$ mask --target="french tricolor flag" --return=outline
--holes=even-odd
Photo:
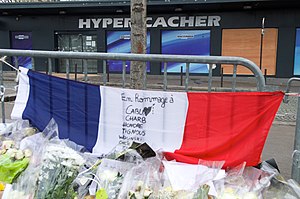
[[[140,142],[146,142],[154,149],[162,149],[168,159],[191,163],[197,163],[199,159],[210,160],[225,160],[224,167],[237,165],[245,161],[250,166],[256,165],[260,162],[260,158],[270,127],[284,95],[282,92],[245,92],[225,93],[189,92],[172,92],[137,90],[100,86],[83,83],[51,76],[24,68],[20,68],[19,89],[11,117],[15,119],[27,119],[42,131],[53,117],[58,124],[60,138],[67,138],[95,153],[102,154],[109,152],[116,144],[129,140]]]

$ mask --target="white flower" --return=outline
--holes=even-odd
[[[63,165],[70,167],[74,166],[80,166],[84,164],[85,162],[85,161],[77,152],[72,149],[68,147],[57,145],[49,145],[51,146],[47,147],[47,153],[46,158],[51,160],[55,162],[59,162],[58,158],[59,159],[61,160],[64,159],[68,162],[64,162]]]
[[[7,150],[5,149],[1,149],[0,152],[1,155],[6,153]]]
[[[252,192],[248,192],[250,193],[247,193],[243,195],[243,199],[258,199],[258,198],[256,194]]]
[[[153,192],[151,189],[147,188],[146,188],[144,192],[144,196],[145,198],[149,198],[150,196]]]
[[[32,151],[28,149],[25,149],[24,152],[25,157],[31,157],[32,155]]]
[[[56,165],[51,162],[49,162],[48,165],[49,170],[53,170],[54,169]]]
[[[47,160],[47,159],[55,162],[56,160],[55,156],[51,153],[50,153],[47,151],[45,155],[45,159]]]
[[[43,177],[46,179],[49,179],[49,173],[45,173]]]
[[[16,154],[18,150],[13,148],[9,148],[6,153],[8,156],[12,158],[15,157]]]
[[[71,172],[68,172],[68,176],[70,177],[73,176],[73,172],[69,171]]]
[[[67,167],[71,168],[72,166],[72,162],[67,160],[65,160],[61,162],[61,164]]]
[[[114,181],[117,177],[118,173],[118,172],[113,171],[109,170],[105,170],[99,174],[99,178],[102,180],[106,180],[110,182]]]
[[[35,134],[36,133],[36,129],[35,129],[31,127],[28,127],[24,129],[24,133],[26,136],[30,136]]]
[[[16,143],[12,140],[5,140],[7,141],[3,141],[2,146],[3,149],[8,149],[12,148],[15,144]]]
[[[15,157],[16,160],[20,160],[24,158],[24,154],[23,154],[22,150],[17,150],[14,157]]]

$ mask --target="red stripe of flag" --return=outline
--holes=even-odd
[[[201,159],[215,161],[225,160],[224,168],[236,166],[243,162],[247,162],[247,166],[253,166],[258,164],[261,159],[261,155],[267,136],[276,113],[284,96],[284,92],[250,92],[228,93],[193,93],[189,92],[188,98],[189,103],[184,136],[181,148],[173,153],[166,153],[166,158],[170,160],[175,159],[178,161],[195,164]]]

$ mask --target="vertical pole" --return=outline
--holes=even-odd
[[[185,91],[187,92],[188,91],[189,79],[189,69],[190,63],[186,63],[186,71],[185,86]]]
[[[80,39],[81,43],[81,52],[84,52],[83,43],[83,38],[82,34],[79,34]],[[84,62],[82,58],[81,60],[81,71],[83,74],[84,70]]]
[[[145,69],[143,71],[143,89],[146,90],[147,84],[147,77],[146,79],[147,75],[147,66],[146,68],[147,64],[146,66],[147,62],[145,62]]]
[[[296,124],[295,137],[294,146],[294,150],[292,166],[292,178],[299,183],[300,183],[300,125],[300,100],[298,96],[298,102],[297,113]]]
[[[237,66],[235,63],[233,66],[233,74],[232,87],[232,91],[235,92],[236,90],[236,78],[237,70]]]
[[[106,64],[106,60],[103,60],[103,84],[106,85],[107,83],[107,77],[106,68],[107,68]]]
[[[125,88],[126,74],[126,61],[123,61],[122,64],[122,87]]]
[[[15,68],[19,69],[17,68],[19,68],[18,57],[16,56],[14,56],[14,61],[15,59],[14,64]]]
[[[163,86],[163,90],[166,91],[167,89],[167,62],[164,62],[164,75]]]
[[[180,86],[183,86],[183,66],[181,66],[180,79]]]
[[[263,56],[262,58],[263,54],[263,45],[264,35],[264,31],[265,17],[263,17],[262,22],[261,36],[260,43],[260,55],[259,64],[259,68],[262,69],[262,62]]]
[[[212,82],[212,71],[213,65],[211,64],[209,64],[209,73],[208,88],[208,92],[211,92]]]
[[[77,75],[78,67],[77,63],[75,63],[75,81],[77,81]]]
[[[69,59],[66,59],[66,78],[69,79],[70,78],[69,73],[70,75],[70,64]]]
[[[83,60],[84,74],[84,82],[87,82],[88,80],[88,71],[87,60],[85,59]]]
[[[221,83],[220,87],[223,87],[223,77],[224,71],[222,66],[221,69]]]
[[[35,61],[34,57],[31,57],[32,66],[32,70],[35,70]]]
[[[267,69],[264,70],[265,83],[266,85],[267,83]]]
[[[15,65],[15,68],[19,69],[18,57],[16,56],[14,57],[15,63],[14,61]],[[15,79],[17,86],[18,84],[18,71],[14,71],[16,72],[16,79]]]
[[[3,77],[3,64],[4,63],[0,62],[0,68],[1,74],[0,78],[1,94],[2,95],[1,98],[2,116],[2,123],[5,123],[5,107],[4,96],[4,92]]]
[[[48,74],[51,75],[52,75],[52,59],[50,58],[48,58]]]
[[[107,82],[111,81],[109,79],[110,75],[109,64],[106,65],[107,78]]]

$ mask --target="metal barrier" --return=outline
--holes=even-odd
[[[197,63],[208,64],[208,92],[211,92],[212,88],[212,72],[213,68],[220,64],[226,64],[233,65],[233,74],[232,87],[231,91],[237,91],[236,87],[237,67],[239,65],[246,67],[253,73],[256,79],[257,87],[257,91],[263,91],[265,88],[265,78],[257,65],[248,59],[238,57],[218,56],[200,56],[178,55],[145,54],[133,54],[111,53],[76,52],[48,51],[22,50],[18,50],[0,49],[0,56],[8,56],[13,57],[17,60],[17,56],[32,57],[32,68],[34,69],[35,62],[34,58],[48,58],[48,74],[52,75],[53,59],[66,59],[66,78],[69,79],[70,67],[70,59],[83,59],[83,67],[84,81],[87,82],[88,78],[88,69],[87,60],[93,59],[94,60],[103,60],[103,84],[107,85],[107,79],[106,60],[118,60],[122,61],[122,87],[125,87],[126,79],[126,61],[160,62],[163,63],[163,90],[167,90],[168,81],[167,80],[167,62],[173,62],[186,63],[185,82],[185,91],[189,90],[190,71],[189,71],[191,63]],[[0,68],[1,74],[0,81],[0,85],[3,85],[3,63],[8,64],[3,57],[0,60]],[[2,122],[5,123],[5,119],[4,100],[2,100]],[[15,66],[10,66],[17,70],[18,66],[17,61],[15,61]],[[146,86],[145,80],[143,80]]]
[[[233,77],[236,77],[236,71],[237,65],[241,65],[247,68],[252,71],[257,80],[257,87],[258,91],[262,91],[265,86],[265,82],[264,77],[259,68],[256,64],[251,61],[247,59],[238,57],[216,56],[200,56],[178,55],[171,55],[149,54],[133,54],[111,53],[104,53],[82,52],[72,52],[50,51],[44,51],[22,50],[14,50],[0,49],[0,55],[5,56],[23,56],[32,57],[34,62],[34,57],[41,57],[48,58],[48,69],[49,73],[52,72],[52,63],[51,58],[64,59],[81,59],[85,60],[83,64],[85,77],[87,76],[87,64],[86,60],[90,59],[99,60],[103,60],[103,81],[105,85],[107,81],[106,78],[106,60],[118,60],[123,61],[123,69],[126,67],[125,61],[133,61],[156,62],[163,62],[161,63],[175,62],[186,63],[186,80],[185,84],[186,90],[188,90],[189,70],[189,65],[192,63],[196,63],[209,64],[209,78],[212,77],[212,72],[213,64],[228,64],[234,66]],[[164,67],[164,78],[167,74],[166,67]],[[235,88],[235,83],[233,83],[233,91]],[[123,75],[126,71],[123,70]],[[67,63],[67,69],[69,66]],[[211,84],[211,78],[209,80]]]
[[[231,91],[235,92],[239,90],[236,88],[237,66],[241,65],[249,69],[255,76],[257,84],[257,91],[264,91],[266,87],[264,77],[258,66],[251,61],[240,57],[212,56],[163,55],[153,54],[141,55],[143,54],[125,54],[107,53],[73,52],[45,51],[19,50],[14,50],[0,49],[0,56],[8,56],[15,57],[15,61],[17,56],[26,56],[32,58],[32,64],[34,70],[35,58],[48,58],[48,74],[52,75],[53,59],[66,59],[66,78],[70,79],[70,59],[83,59],[83,67],[84,81],[88,82],[88,70],[87,59],[103,60],[103,84],[107,85],[107,60],[118,60],[122,61],[122,87],[125,87],[126,81],[126,61],[160,62],[163,62],[163,90],[167,90],[168,86],[167,71],[167,62],[175,62],[186,63],[185,82],[184,90],[189,91],[190,72],[189,69],[191,63],[197,63],[208,64],[208,92],[212,92],[212,69],[220,64],[226,64],[233,65],[232,78],[232,86]],[[300,101],[298,101],[295,138],[292,169],[292,178],[299,182],[300,182],[300,108]],[[1,57],[0,62],[0,95],[2,110],[2,122],[5,123],[5,113],[4,98],[5,88],[3,85],[3,61],[5,64],[5,60]],[[283,101],[286,103],[288,102],[288,95],[292,82],[296,81],[300,81],[300,78],[292,78],[287,82],[286,94]],[[18,64],[16,61],[13,69],[17,69]],[[299,94],[294,94],[299,97]]]
[[[292,157],[292,172],[291,177],[299,183],[300,183],[300,125],[300,101],[298,97],[297,115],[296,120],[295,136],[294,143],[294,151]],[[297,78],[293,77],[295,78],[290,78],[288,81],[286,89],[286,94],[283,101],[284,103],[288,103],[289,101],[288,97],[289,95],[292,82],[299,81],[300,81],[300,78]],[[299,94],[293,94],[295,95],[299,97]]]

